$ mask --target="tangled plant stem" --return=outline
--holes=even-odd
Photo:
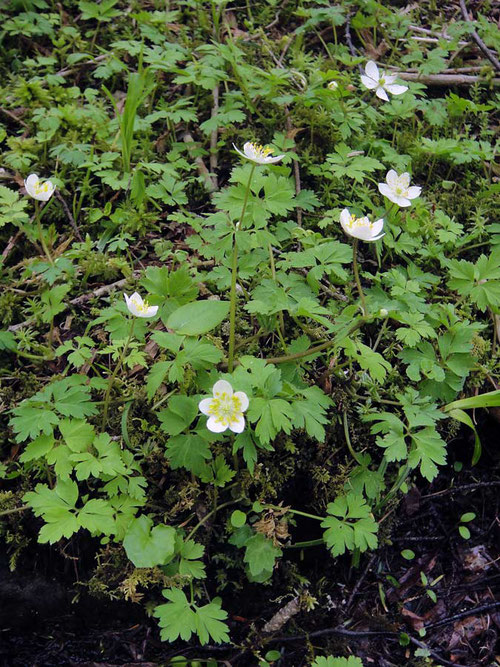
[[[117,363],[113,372],[109,379],[108,385],[105,396],[104,401],[103,416],[102,420],[101,425],[103,431],[106,425],[109,405],[110,397],[111,392],[114,381],[121,367],[132,338],[135,324],[135,317],[132,322],[128,338],[123,348]]]

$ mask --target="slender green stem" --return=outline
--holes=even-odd
[[[278,329],[278,334],[285,353],[287,352],[287,348],[286,343],[284,340],[284,321],[283,312],[279,310],[278,315],[278,320],[279,324]],[[272,278],[276,285],[278,285],[276,274],[276,270],[275,265],[273,251],[271,242],[268,247],[269,252],[270,264]]]
[[[54,266],[54,261],[49,251],[47,244],[46,244],[41,224],[41,220],[42,214],[48,206],[41,207],[40,209],[39,202],[35,200],[35,215],[37,224],[38,236],[44,252],[50,264]]]
[[[25,505],[20,507],[7,510],[0,512],[0,517],[14,514],[22,512],[30,508],[30,506],[29,505]]]
[[[238,256],[236,235],[240,228],[245,214],[249,196],[251,183],[255,169],[255,164],[252,164],[244,198],[241,216],[239,221],[235,227],[233,234],[233,247],[231,273],[230,306],[230,325],[229,340],[228,363],[228,372],[232,373],[234,365],[235,331],[236,309],[236,293],[237,271],[237,262]]]
[[[363,292],[359,275],[357,256],[358,244],[359,243],[358,239],[355,239],[353,245],[353,268],[355,280],[358,290],[361,301],[362,306],[362,310],[363,316],[367,317],[367,311],[365,297]]]
[[[299,542],[289,545],[284,545],[284,547],[282,548],[289,549],[304,548],[309,547],[316,546],[324,544],[324,540],[321,538],[317,539],[307,541]]]
[[[347,416],[347,412],[344,410],[343,417],[343,424],[345,437],[348,449],[350,453],[353,458],[358,464],[362,465],[362,461],[359,456],[355,451],[350,440],[349,427]]]
[[[114,370],[111,376],[110,376],[104,400],[103,416],[101,424],[101,429],[103,430],[106,424],[109,405],[110,397],[111,392],[114,381],[122,365],[125,356],[131,341],[135,324],[135,318],[133,318],[128,338],[123,348]]]
[[[302,516],[316,520],[323,521],[325,517],[322,517],[297,510],[290,508],[286,508],[269,504],[264,504],[263,507],[283,511],[284,509],[288,513],[294,514]]]
[[[206,523],[206,521],[218,511],[228,506],[236,504],[242,500],[243,500],[243,496],[239,498],[222,504],[214,508],[202,518],[191,531],[186,538],[186,542],[192,538],[194,534],[198,531],[198,529]]]

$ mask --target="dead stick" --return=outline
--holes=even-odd
[[[474,40],[480,49],[488,59],[493,65],[497,71],[500,71],[500,62],[494,53],[487,46],[474,29],[471,34]],[[469,23],[475,23],[470,18],[465,4],[465,0],[459,0],[461,10],[464,20]]]
[[[214,183],[210,175],[210,173],[203,160],[200,156],[195,156],[193,155],[195,143],[193,136],[188,132],[184,132],[183,139],[188,146],[188,150],[195,162],[198,168],[199,173],[203,178],[205,182],[206,187],[209,192],[213,192],[216,188]]]
[[[418,73],[408,72],[399,72],[393,71],[400,78],[407,81],[415,81],[426,85],[451,86],[455,85],[460,86],[467,86],[479,83],[496,86],[500,85],[500,77],[489,79],[483,77],[463,74],[436,74],[422,75]]]
[[[62,205],[68,219],[79,241],[83,242],[84,239],[81,235],[75,220],[72,215],[66,202],[60,193],[56,189],[55,194],[56,198],[60,201]]]

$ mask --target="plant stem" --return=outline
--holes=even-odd
[[[358,290],[361,301],[362,306],[362,310],[363,316],[367,317],[367,313],[365,297],[363,292],[359,275],[357,256],[357,252],[359,240],[355,238],[353,245],[353,268],[355,280]]]
[[[279,310],[278,315],[278,320],[279,324],[278,329],[278,334],[285,353],[287,352],[287,347],[283,337],[284,335],[284,321],[283,312]],[[278,285],[275,266],[273,251],[271,243],[269,243],[268,250],[269,250],[270,266],[271,270],[272,278],[276,285]]]
[[[345,437],[348,449],[351,455],[356,462],[360,465],[362,465],[362,461],[359,456],[355,451],[350,440],[349,427],[347,416],[347,412],[344,410],[343,417],[343,424]]]
[[[297,510],[290,508],[286,508],[270,504],[266,504],[262,507],[283,511],[285,510],[287,514],[288,513],[294,514],[302,516],[316,520],[323,521],[325,517],[322,517]]]
[[[236,504],[245,498],[241,497],[239,498],[222,504],[216,507],[206,514],[191,531],[188,535],[185,540],[186,542],[191,539],[200,527],[212,516],[218,511],[228,506]]]
[[[30,508],[30,506],[29,505],[25,505],[20,507],[7,510],[0,512],[0,517],[22,512]]]
[[[236,292],[237,270],[237,246],[236,235],[240,228],[246,211],[251,183],[255,169],[255,164],[252,165],[247,185],[240,219],[235,228],[233,234],[233,245],[231,275],[230,304],[230,325],[229,340],[228,363],[228,372],[232,373],[234,365],[235,330],[236,308]]]
[[[324,544],[324,540],[321,538],[317,539],[307,541],[299,542],[289,545],[284,545],[284,547],[282,548],[288,549],[303,548],[321,545]]]
[[[54,262],[46,244],[41,225],[41,221],[42,213],[46,207],[40,208],[38,201],[35,200],[35,215],[37,224],[38,236],[44,252],[50,264],[53,266]]]
[[[135,317],[132,322],[128,338],[118,360],[114,371],[110,377],[104,400],[103,419],[102,417],[101,428],[103,430],[106,424],[109,405],[110,396],[113,384],[116,377],[122,365],[122,363],[131,341],[135,324]]]

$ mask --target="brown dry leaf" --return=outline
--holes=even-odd
[[[272,509],[265,513],[259,521],[254,524],[255,530],[265,535],[267,538],[272,540],[274,545],[277,546],[283,543],[289,536],[287,521],[281,517],[288,511],[288,507],[281,510]]]
[[[487,630],[490,624],[490,617],[487,615],[483,616],[472,616],[458,621],[454,624],[452,634],[448,644],[448,650],[454,649],[460,646],[465,641],[470,641]]]
[[[463,560],[463,568],[474,573],[481,573],[488,570],[491,566],[492,559],[486,554],[485,545],[478,545],[468,549],[465,549],[460,553]]]
[[[401,611],[402,615],[408,619],[409,623],[412,627],[417,632],[424,627],[424,617],[418,615],[404,607],[403,607]]]

